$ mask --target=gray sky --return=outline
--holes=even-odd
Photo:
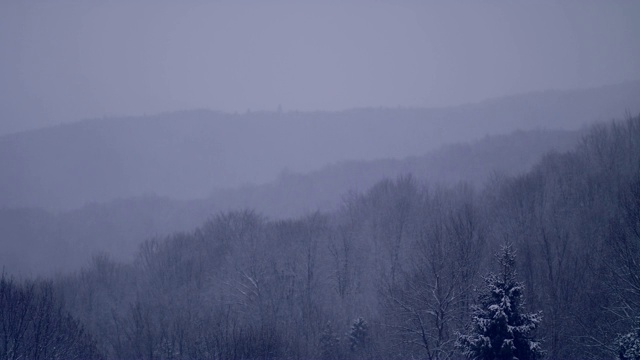
[[[5,0],[0,2],[0,134],[93,117],[151,114],[164,111],[203,108],[226,111],[275,110],[280,104],[286,110],[330,110],[374,106],[443,106],[478,101],[492,97],[538,90],[592,87],[640,79],[640,1],[408,1],[123,1],[21,1]]]

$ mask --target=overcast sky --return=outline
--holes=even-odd
[[[336,110],[356,107],[447,106],[518,93],[549,89],[585,88],[640,79],[640,1],[408,1],[131,1],[22,1],[4,0],[0,2],[0,134],[92,117],[152,114],[165,111],[205,108],[230,112],[252,110],[276,110],[280,104],[285,110]]]

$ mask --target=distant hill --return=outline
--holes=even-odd
[[[448,145],[424,155],[398,159],[341,162],[307,174],[283,173],[275,181],[261,185],[248,185],[237,189],[217,191],[207,198],[187,201],[154,196],[143,196],[100,203],[92,203],[77,209],[57,214],[35,209],[0,209],[0,265],[13,272],[32,274],[48,273],[55,270],[72,270],[86,263],[91,255],[97,252],[105,252],[119,259],[129,259],[142,241],[151,237],[163,237],[175,232],[192,230],[219,212],[242,209],[253,209],[271,218],[287,218],[318,210],[331,211],[339,208],[343,197],[351,191],[364,192],[380,180],[410,174],[421,180],[447,184],[464,181],[477,185],[483,184],[494,174],[512,175],[528,171],[546,152],[569,150],[577,144],[581,133],[577,131],[518,131],[508,135],[489,136],[469,144]]]
[[[348,191],[363,192],[381,180],[410,174],[420,180],[424,180],[435,185],[441,184],[449,185],[464,181],[481,188],[493,175],[513,175],[525,172],[545,154],[552,151],[563,152],[572,149],[580,138],[581,131],[541,130],[519,131],[506,135],[487,136],[480,140],[469,143],[447,145],[421,156],[414,156],[401,159],[381,159],[370,161],[348,161],[327,166],[318,171],[305,174],[287,173],[281,174],[277,181],[259,186],[248,186],[214,193],[208,201],[224,209],[235,209],[250,208],[273,217],[282,218],[296,217],[307,212],[335,210],[340,204],[342,198]]]
[[[89,120],[57,127],[7,135],[0,138],[0,208],[38,207],[56,211],[78,208],[88,203],[149,195],[182,199],[204,198],[223,189],[237,188],[247,184],[263,184],[276,179],[284,168],[296,174],[316,171],[328,164],[389,158],[401,158],[423,154],[449,143],[475,141],[487,135],[507,134],[516,130],[545,129],[575,130],[593,122],[623,116],[626,110],[634,114],[640,112],[640,81],[585,90],[543,92],[509,97],[456,107],[431,109],[362,109],[338,112],[258,112],[239,114],[227,114],[203,110],[178,112],[146,117]],[[459,163],[447,165],[452,174],[456,172],[455,166],[468,170]],[[341,165],[335,165],[332,171],[338,171]]]

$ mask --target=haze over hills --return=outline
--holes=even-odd
[[[60,0],[54,1],[0,1],[0,359],[142,359],[146,360],[245,359],[451,359],[464,358],[637,359],[640,346],[640,43],[640,1],[519,2],[439,1],[232,1],[94,1]]]
[[[400,159],[386,159],[370,161],[350,161],[332,165],[307,174],[283,173],[275,181],[262,185],[249,185],[234,189],[216,191],[207,198],[187,201],[154,196],[143,196],[100,203],[92,203],[77,209],[56,214],[38,209],[0,209],[0,233],[4,234],[0,242],[3,251],[0,255],[0,264],[13,273],[22,274],[49,274],[54,271],[66,271],[76,269],[87,262],[92,255],[103,252],[116,259],[129,260],[144,240],[155,237],[161,238],[175,232],[189,231],[217,214],[229,211],[252,209],[272,219],[284,219],[318,211],[329,212],[337,210],[350,192],[363,193],[379,181],[412,174],[417,180],[446,185],[462,181],[481,186],[494,175],[514,175],[526,171],[548,151],[565,151],[574,147],[582,134],[577,131],[545,131],[535,130],[487,137],[473,143],[448,145],[427,154]]]
[[[354,160],[371,160],[385,158],[400,158],[422,154],[448,143],[472,141],[487,135],[508,133],[518,129],[554,129],[575,130],[593,122],[623,116],[625,111],[632,113],[640,112],[640,81],[583,90],[542,92],[515,96],[449,108],[417,109],[396,108],[362,109],[338,112],[249,112],[241,114],[228,114],[204,110],[176,112],[144,117],[96,119],[49,128],[0,136],[0,208],[39,207],[51,210],[67,210],[91,203],[151,194],[180,199],[204,198],[216,190],[233,188],[247,184],[262,184],[274,180],[284,169],[296,173],[315,171],[328,164]]]
[[[581,137],[578,130],[593,122],[640,111],[640,81],[588,90],[556,91],[516,96],[450,108],[428,109],[363,109],[340,112],[257,112],[241,114],[227,114],[203,110],[178,112],[138,118],[98,119],[0,137],[0,231],[4,234],[0,264],[18,272],[46,273],[77,268],[96,252],[104,251],[119,259],[128,259],[145,239],[194,228],[215,214],[230,210],[253,209],[271,218],[286,218],[316,211],[334,211],[349,192],[364,192],[380,180],[410,174],[418,179],[447,185],[462,181],[481,186],[495,174],[511,175],[526,171],[548,151],[569,151]]]

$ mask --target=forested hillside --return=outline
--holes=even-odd
[[[328,166],[308,174],[284,173],[273,182],[258,186],[246,186],[235,189],[216,191],[209,198],[188,201],[148,195],[102,203],[93,203],[77,209],[57,214],[42,210],[25,208],[0,210],[0,244],[4,251],[0,253],[0,265],[12,274],[33,275],[49,274],[53,272],[75,270],[87,263],[93,253],[105,252],[117,260],[128,261],[132,259],[140,243],[148,238],[165,236],[175,232],[189,231],[203,223],[214,214],[250,208],[271,219],[288,219],[317,211],[334,212],[340,207],[343,197],[350,192],[364,192],[380,180],[411,174],[419,181],[449,185],[464,181],[477,187],[483,186],[492,176],[520,174],[528,170],[548,151],[567,151],[577,144],[581,133],[574,131],[544,131],[538,130],[488,137],[472,143],[449,145],[424,155],[400,159],[348,162]]]
[[[519,292],[512,294],[532,322],[523,331],[533,354],[544,352],[549,359],[633,357],[638,341],[637,319],[640,314],[639,267],[640,249],[640,117],[593,126],[573,151],[547,154],[533,169],[520,175],[497,177],[479,191],[468,185],[439,186],[407,176],[379,182],[366,191],[345,196],[340,210],[272,221],[251,210],[220,213],[195,230],[143,242],[133,262],[115,262],[107,256],[96,256],[88,267],[71,275],[58,277],[53,286],[69,311],[95,339],[97,351],[107,358],[173,359],[288,358],[362,359],[461,358],[466,337],[458,334],[474,333],[472,315],[502,309],[487,298],[487,289],[500,289],[507,283]],[[502,247],[505,256],[493,259]]]
[[[640,360],[640,21],[640,1],[619,0],[541,1],[334,1],[260,0],[0,1],[0,360],[272,360],[490,360],[601,359]]]

